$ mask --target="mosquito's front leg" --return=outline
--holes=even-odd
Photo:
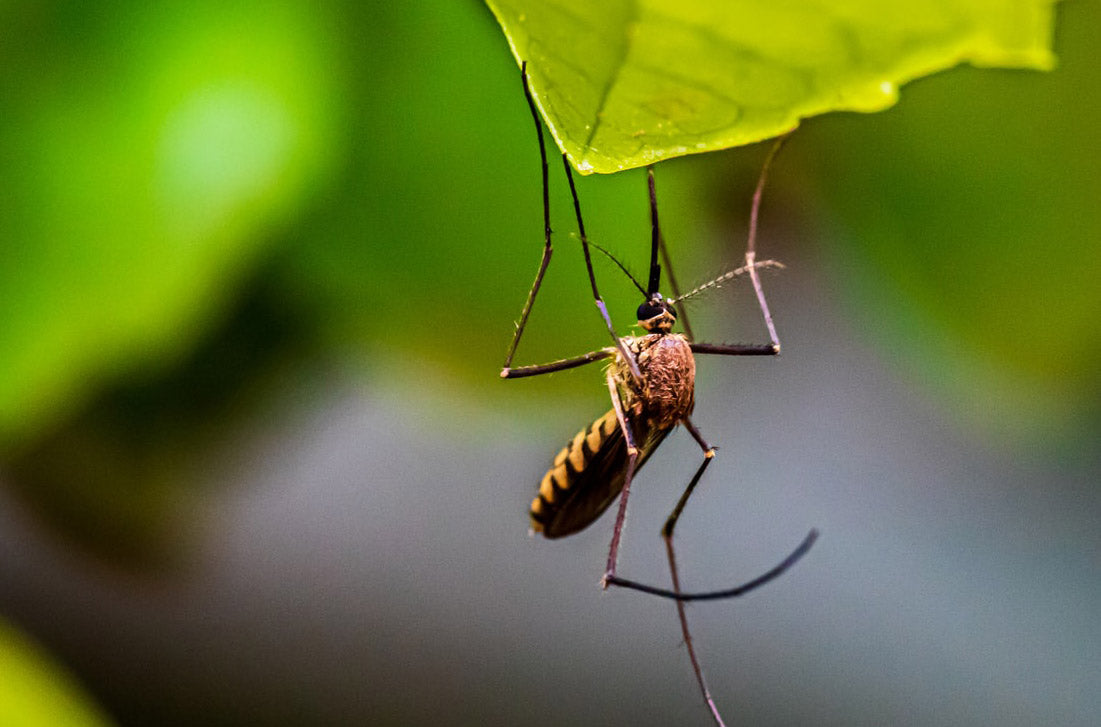
[[[544,247],[541,262],[536,277],[525,304],[504,363],[502,376],[510,369],[513,358],[550,261],[553,252],[552,245],[552,232],[550,223],[548,167],[542,126],[530,91],[526,69],[526,61],[522,66],[522,80],[525,96],[535,124],[540,152],[542,177],[544,232]]]
[[[512,370],[512,361],[526,325],[553,253],[550,220],[548,168],[545,143],[542,126],[530,87],[525,61],[522,65],[522,80],[524,93],[535,125],[540,150],[544,228],[544,247],[540,265],[524,306],[505,360],[502,372],[502,378],[512,378],[541,374],[581,365],[604,357],[588,358],[599,352],[573,359],[565,360],[544,366],[520,367]],[[614,328],[606,307],[598,291],[580,205],[568,159],[563,154],[563,162],[573,201],[588,275],[596,306],[613,340],[613,344],[623,358],[636,382],[642,379],[636,362],[624,346]]]
[[[510,379],[519,378],[551,373],[577,367],[615,355],[615,349],[607,348],[590,352],[578,357],[563,359],[545,364],[524,366],[512,368],[505,367],[500,374],[501,378]]]
[[[615,330],[605,304],[600,295],[598,290],[591,258],[590,246],[584,226],[579,199],[577,194],[571,167],[568,158],[563,153],[563,164],[572,198],[587,271],[595,304],[612,338],[614,345],[627,365],[631,375],[636,383],[641,383],[641,373],[634,358],[626,348]]]

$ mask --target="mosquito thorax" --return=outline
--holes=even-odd
[[[660,294],[655,294],[650,299],[639,306],[637,310],[638,324],[649,333],[669,333],[676,320],[676,313],[672,304],[664,300]]]

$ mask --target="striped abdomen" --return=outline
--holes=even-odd
[[[581,530],[596,520],[615,499],[623,488],[627,460],[625,440],[614,411],[610,410],[587,428],[579,432],[557,455],[552,466],[542,480],[537,497],[532,501],[530,515],[533,530],[551,538],[563,537]],[[633,429],[639,450],[636,472],[668,433],[669,429],[656,432],[636,419]]]

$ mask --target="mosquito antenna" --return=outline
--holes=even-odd
[[[718,287],[732,279],[760,268],[785,268],[779,261],[771,260],[755,261],[752,265],[748,264],[727,272],[720,276],[699,286],[685,294],[673,299],[670,303],[679,304],[686,300],[694,297],[712,288]]]
[[[588,244],[600,252],[613,262],[630,280],[644,296],[648,293],[643,287],[619,259],[615,257],[612,253],[600,245],[590,240]]]
[[[661,237],[658,216],[653,168],[651,164],[647,169],[650,211],[652,230],[650,269],[647,296],[648,300],[659,293],[661,268],[658,262],[658,257]]]

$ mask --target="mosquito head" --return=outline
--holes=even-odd
[[[676,312],[674,306],[663,298],[659,293],[654,293],[649,299],[638,307],[637,312],[638,324],[649,333],[669,333],[676,320]]]

